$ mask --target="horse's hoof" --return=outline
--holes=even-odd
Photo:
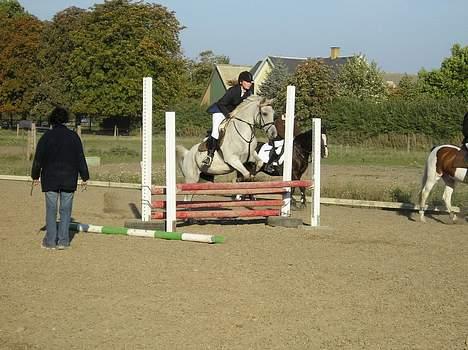
[[[451,213],[449,214],[451,221],[451,223],[454,224],[456,223],[458,218],[456,214],[455,213]]]

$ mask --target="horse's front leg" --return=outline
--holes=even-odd
[[[300,200],[301,204],[301,208],[305,208],[307,207],[306,198],[306,188],[304,187],[300,187],[301,198]]]
[[[239,173],[241,174],[245,182],[246,181],[250,181],[252,177],[250,172],[244,165],[239,158],[233,156],[229,156],[224,159],[227,164],[233,168]]]
[[[253,154],[254,161],[255,165],[255,174],[259,172],[263,165],[265,164],[261,158],[259,157],[257,152],[255,151]]]

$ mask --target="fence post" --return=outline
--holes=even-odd
[[[152,196],[151,198],[152,176],[152,130],[152,77],[145,77],[143,80],[143,113],[142,117],[143,121],[142,155],[141,170],[142,177],[141,190],[142,199],[141,210],[142,221],[151,221],[151,204]]]
[[[288,85],[287,88],[286,115],[285,128],[284,155],[283,172],[283,181],[291,181],[292,165],[292,159],[294,131],[294,122],[295,114],[294,116],[295,104],[295,86]],[[281,209],[281,216],[290,216],[291,194],[291,186],[288,190],[283,196],[283,205]]]

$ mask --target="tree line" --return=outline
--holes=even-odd
[[[428,136],[436,142],[444,142],[461,136],[461,125],[464,114],[468,111],[468,48],[455,44],[452,48],[450,57],[445,58],[441,64],[441,68],[430,71],[422,70],[415,76],[404,75],[396,87],[389,85],[384,79],[384,75],[375,62],[370,62],[363,56],[354,56],[338,69],[334,69],[319,59],[311,59],[300,66],[294,74],[289,75],[285,66],[277,65],[260,88],[260,93],[270,98],[276,97],[276,110],[284,112],[287,85],[296,85],[296,116],[303,125],[310,125],[312,117],[321,117],[329,132],[344,143],[360,142],[364,138],[374,137],[381,134],[418,134]]]
[[[7,118],[41,120],[56,105],[65,105],[78,117],[88,117],[96,120],[127,117],[135,126],[141,123],[142,76],[153,76],[155,130],[163,129],[162,111],[175,110],[180,118],[179,133],[198,135],[209,126],[209,115],[200,107],[199,103],[215,63],[229,63],[229,57],[204,51],[194,60],[184,57],[179,37],[183,27],[173,12],[161,5],[129,0],[109,0],[85,10],[71,6],[59,12],[49,21],[42,21],[25,11],[17,0],[0,0],[0,117]],[[416,77],[404,76],[396,88],[390,88],[384,80],[383,73],[376,64],[359,55],[353,57],[338,69],[329,66],[319,59],[309,59],[290,76],[282,65],[276,66],[262,86],[257,87],[259,93],[275,99],[275,108],[280,113],[284,112],[287,84],[296,85],[296,114],[305,129],[314,116],[321,117],[329,132],[345,140],[351,133],[369,137],[384,133],[409,133],[424,134],[435,138],[452,137],[459,132],[461,120],[467,109],[468,93],[468,48],[455,44],[452,48],[451,56],[443,60],[440,68],[432,71],[421,70]]]

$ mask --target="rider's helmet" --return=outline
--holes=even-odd
[[[239,85],[242,81],[250,82],[253,82],[253,77],[251,73],[247,71],[244,71],[239,74],[238,81]]]

